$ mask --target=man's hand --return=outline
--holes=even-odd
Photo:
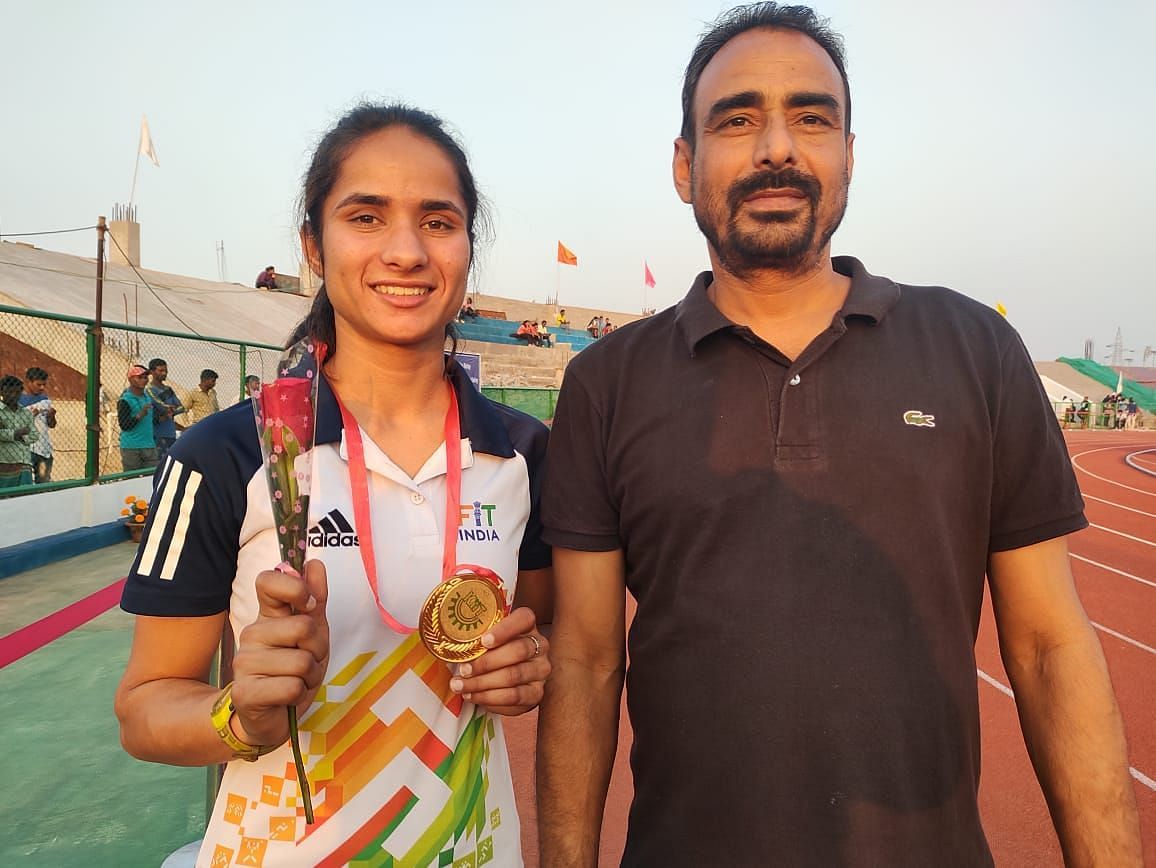
[[[25,438],[30,434],[30,430],[28,426],[22,426],[14,430],[14,438],[19,440]]]
[[[451,680],[451,689],[491,712],[509,716],[519,715],[537,706],[543,695],[544,684],[551,670],[548,654],[549,641],[537,630],[535,613],[529,608],[523,607],[515,610],[482,637],[482,644],[488,649],[479,659],[460,665],[457,676]]]
[[[319,560],[305,563],[305,578],[274,570],[260,573],[255,583],[259,609],[257,620],[242,631],[233,665],[234,677],[232,696],[238,722],[243,731],[235,733],[246,743],[257,745],[281,745],[289,736],[286,706],[295,705],[300,713],[308,708],[324,678],[330,653],[329,628],[326,616],[327,580],[325,567]]]

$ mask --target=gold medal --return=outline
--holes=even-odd
[[[495,576],[492,580],[473,573],[460,573],[443,582],[429,595],[422,608],[418,630],[423,643],[434,656],[448,663],[460,663],[476,659],[487,650],[481,643],[481,637],[507,615],[506,595],[500,580]]]

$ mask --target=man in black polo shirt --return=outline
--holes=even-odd
[[[830,258],[830,240],[843,215],[853,163],[850,104],[840,39],[806,8],[758,4],[728,13],[701,40],[687,68],[673,179],[707,239],[711,265],[677,307],[619,329],[571,362],[554,419],[543,511],[546,539],[554,545],[557,589],[552,675],[540,715],[538,783],[543,866],[595,865],[625,668],[624,600],[627,587],[638,602],[629,638],[628,706],[635,737],[632,755],[635,791],[623,864],[640,866],[805,865],[991,865],[978,811],[979,725],[974,645],[987,573],[1005,660],[1024,730],[1069,863],[1139,865],[1139,833],[1120,719],[1097,640],[1074,592],[1064,535],[1084,527],[1083,505],[1054,415],[1020,338],[997,313],[944,288],[904,286],[871,274],[855,258]]]

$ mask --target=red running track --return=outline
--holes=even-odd
[[[1097,432],[1065,431],[1092,527],[1071,537],[1072,566],[1080,596],[1102,642],[1128,733],[1135,792],[1140,807],[1146,864],[1156,866],[1156,693],[1156,478],[1126,464],[1125,456],[1156,448],[1156,439],[1148,432],[1111,431]],[[1025,749],[1007,677],[1000,662],[991,606],[985,601],[976,651],[983,745],[980,805],[996,864],[1004,868],[1031,868],[1063,865],[1058,842]],[[505,723],[523,824],[523,840],[527,866],[537,866],[533,775],[535,713]],[[618,865],[621,856],[631,793],[628,759],[630,735],[624,712],[619,747],[603,829],[601,865]],[[1146,468],[1155,464],[1156,452],[1137,456],[1134,462]]]

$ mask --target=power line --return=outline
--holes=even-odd
[[[132,263],[112,232],[106,235],[117,248],[126,262],[157,301],[179,322],[192,333],[203,338],[204,336],[182,318],[165,302],[144,277],[136,266]],[[215,342],[209,341],[214,346],[239,353],[239,348],[217,344]]]
[[[75,232],[90,231],[98,228],[94,225],[90,226],[82,227],[71,229],[50,230],[39,232],[7,233],[0,233],[0,238],[40,236],[47,235],[62,234]]]

